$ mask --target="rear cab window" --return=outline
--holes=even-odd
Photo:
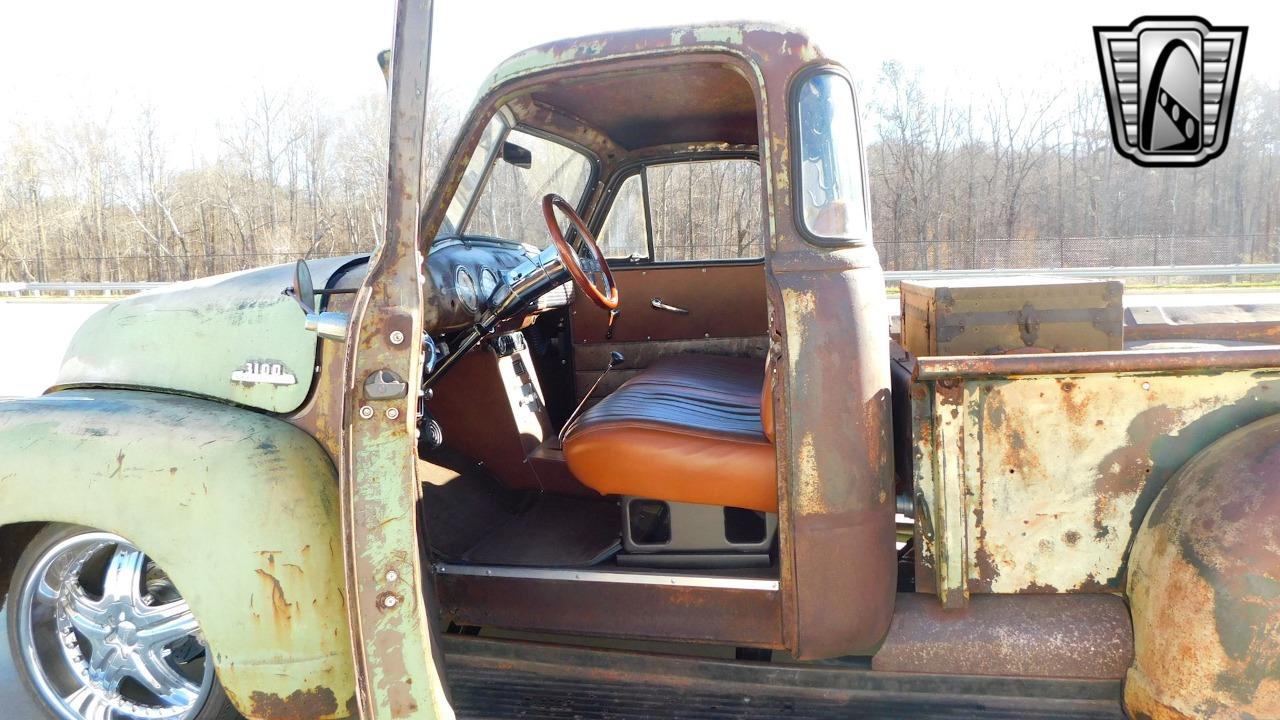
[[[835,69],[823,69],[809,75],[799,83],[794,99],[796,156],[799,180],[796,199],[799,224],[809,239],[822,244],[845,244],[869,239],[863,169],[863,156],[853,89],[849,80]]]

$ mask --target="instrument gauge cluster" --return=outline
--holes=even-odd
[[[486,266],[481,269],[479,281],[479,299],[487,304],[500,284],[497,274],[490,268]]]
[[[435,318],[429,332],[438,333],[470,327],[482,313],[490,309],[490,302],[507,283],[507,275],[511,270],[536,257],[538,248],[498,238],[479,236],[455,236],[436,240],[428,253],[425,270],[430,277],[434,294],[429,297]],[[545,299],[540,299],[527,312],[540,312],[569,304],[562,293],[552,293]]]
[[[468,311],[473,313],[477,312],[479,308],[476,283],[470,272],[464,266],[458,265],[455,271],[455,292],[459,300]]]

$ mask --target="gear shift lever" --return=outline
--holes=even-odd
[[[563,445],[564,436],[568,429],[584,408],[586,403],[603,380],[612,369],[625,361],[623,354],[614,350],[610,355],[609,363],[578,404],[566,421],[559,435],[559,439]]]

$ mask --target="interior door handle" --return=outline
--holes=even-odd
[[[690,312],[686,309],[666,304],[658,297],[652,297],[650,304],[655,309],[662,310],[679,314],[687,314]]]

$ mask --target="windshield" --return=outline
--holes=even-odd
[[[549,193],[558,194],[576,208],[580,203],[592,171],[592,163],[584,153],[549,139],[516,129],[507,134],[506,142],[528,151],[529,161],[518,165],[503,160],[499,152],[481,194],[467,221],[465,232],[475,235],[488,235],[540,246],[546,244],[548,238],[541,210],[542,198]],[[560,217],[561,231],[567,230],[567,220]]]
[[[446,212],[445,220],[437,234],[437,238],[460,234],[487,235],[537,245],[545,245],[546,235],[541,213],[541,200],[548,193],[557,193],[576,208],[580,203],[594,167],[586,154],[562,143],[518,129],[511,129],[512,122],[505,110],[501,110],[489,121]],[[512,153],[510,162],[504,158],[504,146]],[[567,221],[561,218],[561,230],[567,230]]]
[[[437,238],[455,235],[465,219],[466,211],[483,181],[485,172],[494,160],[509,126],[509,122],[503,113],[499,112],[494,115],[486,127],[477,147],[468,164],[458,187],[447,209],[445,219],[436,235]]]

